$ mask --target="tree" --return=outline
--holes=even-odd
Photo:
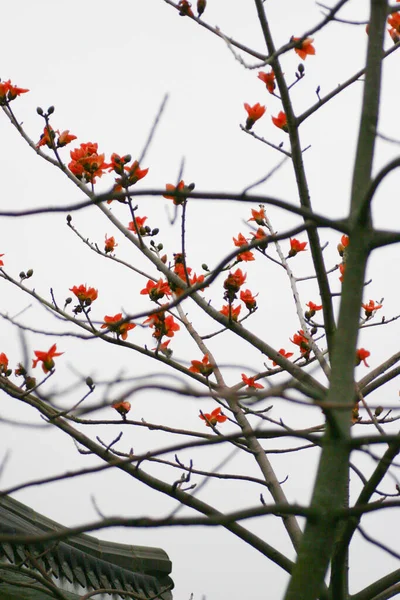
[[[90,249],[108,263],[98,288],[88,277],[65,284],[69,256],[54,246],[62,278],[50,295],[36,291],[37,270],[22,270],[18,278],[7,266],[9,253],[2,248],[2,289],[16,288],[55,317],[61,329],[34,315],[3,313],[15,332],[20,331],[20,365],[9,360],[6,340],[1,347],[1,389],[16,402],[33,407],[47,423],[74,440],[80,452],[100,459],[89,470],[114,469],[172,499],[174,508],[167,517],[146,518],[146,507],[140,509],[136,518],[106,518],[99,512],[99,521],[78,528],[87,531],[118,524],[137,528],[199,524],[224,527],[289,575],[285,599],[380,599],[394,597],[400,590],[400,570],[389,570],[373,583],[348,584],[349,550],[356,532],[384,553],[399,558],[384,535],[376,540],[362,522],[399,505],[399,486],[392,478],[400,443],[394,424],[391,382],[398,376],[400,352],[385,352],[366,375],[359,375],[375,352],[359,342],[359,334],[375,336],[374,348],[389,349],[395,315],[380,319],[384,307],[369,290],[367,267],[378,251],[400,241],[399,231],[375,225],[371,209],[387,176],[400,165],[395,151],[384,163],[374,157],[378,141],[393,141],[378,126],[383,64],[398,47],[399,8],[381,0],[371,1],[367,35],[361,15],[345,12],[353,3],[343,0],[323,9],[317,25],[287,35],[281,47],[274,42],[268,6],[260,0],[254,2],[263,42],[262,52],[237,41],[206,21],[209,8],[199,1],[198,18],[189,2],[165,2],[183,18],[181,27],[200,25],[219,38],[256,81],[264,101],[243,103],[241,135],[268,153],[268,172],[238,192],[203,192],[197,176],[195,188],[183,162],[175,182],[146,189],[147,153],[166,110],[163,101],[141,155],[111,154],[111,159],[93,142],[82,142],[60,125],[54,108],[36,110],[43,120],[40,140],[27,131],[16,109],[26,91],[8,80],[0,84],[0,97],[5,115],[28,145],[72,183],[80,193],[80,201],[22,210],[2,210],[2,218],[64,213],[68,226],[86,247],[78,253],[83,266]],[[302,130],[362,79],[363,92],[346,216],[338,218],[312,204],[307,156],[315,151],[303,141]],[[319,40],[329,39],[329,24],[337,32],[357,28],[368,41],[364,67],[324,95],[318,85],[314,102],[307,87]],[[150,392],[198,399],[199,421],[190,428],[129,417],[137,394]],[[279,441],[281,453],[304,453],[308,447],[318,452],[318,468],[310,502],[297,500],[275,473],[270,440]],[[66,335],[74,337],[77,347],[95,345],[104,356],[101,375],[87,360],[76,365],[75,380],[57,389],[49,387],[61,371]],[[228,512],[203,500],[202,482],[214,479],[248,482],[250,491],[242,508]],[[229,447],[257,464],[257,477],[240,470],[230,474],[202,464],[203,450]],[[140,354],[157,364],[151,377],[119,371],[115,348]],[[155,443],[138,453],[120,434],[143,429],[167,434],[160,449]],[[232,244],[217,255],[220,243],[211,243],[210,211],[216,201],[223,201],[222,219],[213,232],[228,229]],[[286,542],[257,533],[258,523],[269,514],[281,518]],[[98,214],[108,222],[104,246],[92,241],[91,223],[76,222],[84,209],[99,228]],[[270,336],[265,326],[277,321],[282,332],[295,312],[299,321],[290,336]],[[287,176],[289,163],[294,176],[291,199],[283,200],[276,183]],[[189,214],[197,203],[208,215],[196,231]],[[164,197],[169,204],[171,240],[164,231],[168,223],[159,210]],[[327,185],[342,190],[340,177],[332,164]],[[352,140],[343,129],[336,151],[346,151]],[[260,135],[268,99],[276,111]],[[152,197],[158,208],[151,216],[143,199]],[[238,204],[246,226],[232,222]],[[121,414],[121,422],[108,417],[111,404]],[[135,289],[133,303],[122,284],[127,282]],[[96,309],[103,293],[111,309]],[[291,416],[296,404],[301,406],[295,428]],[[387,22],[391,47],[383,52]],[[189,507],[193,512],[181,517],[176,506]],[[326,238],[336,242],[337,250],[323,244]],[[257,517],[255,528],[244,520]],[[50,344],[39,335],[54,335]],[[93,418],[92,412],[102,409],[101,418]],[[263,186],[263,192],[253,193],[255,186]],[[31,366],[31,339],[35,349]],[[261,486],[256,498],[252,486]],[[298,517],[306,521],[303,532]],[[373,461],[367,467],[364,455]]]

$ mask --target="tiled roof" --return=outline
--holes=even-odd
[[[103,541],[81,533],[64,541],[42,543],[28,546],[20,543],[0,542],[0,559],[15,564],[25,561],[25,565],[34,568],[34,563],[28,557],[34,555],[38,563],[53,579],[61,589],[65,588],[63,582],[67,581],[74,586],[83,588],[87,590],[105,588],[121,589],[139,594],[144,600],[156,596],[163,600],[172,600],[171,591],[161,592],[165,589],[169,590],[174,586],[169,575],[171,571],[171,563],[166,553],[162,549],[140,546],[135,546]],[[23,504],[8,496],[2,496],[0,500],[0,534],[19,534],[34,535],[59,530],[61,526],[34,511]],[[1,596],[1,578],[0,580],[0,598]]]

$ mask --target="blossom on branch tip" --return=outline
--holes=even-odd
[[[362,306],[363,310],[364,308],[366,320],[367,319],[371,318],[371,317],[375,311],[379,310],[384,305],[380,304],[376,304],[373,300],[369,300],[368,304],[362,304]]]
[[[318,311],[322,310],[323,306],[324,305],[316,305],[311,301],[305,305],[309,307],[309,310],[306,311],[305,314],[306,319],[309,319],[313,317],[317,311]]]
[[[101,330],[107,328],[117,336],[122,338],[122,340],[127,340],[128,332],[136,327],[136,324],[126,322],[120,323],[123,319],[122,313],[119,313],[113,316],[104,316],[104,322],[101,326]]]
[[[240,292],[240,299],[245,305],[247,309],[251,312],[252,312],[256,309],[257,305],[256,299],[255,299],[258,294],[257,293],[255,297],[249,289]]]
[[[55,145],[55,139],[57,132],[53,130],[53,129],[50,125],[46,125],[44,128],[43,133],[41,134],[39,142],[36,144],[36,148],[38,148],[42,146],[46,146],[49,148],[53,148]]]
[[[247,275],[242,273],[241,269],[237,269],[234,274],[230,272],[227,278],[224,282],[224,287],[228,292],[232,292],[234,294],[239,291],[240,287],[243,285],[246,280]]]
[[[29,92],[29,90],[12,85],[10,80],[3,82],[0,81],[0,105],[4,105],[8,102],[14,100],[18,96],[23,93]]]
[[[242,372],[242,380],[249,388],[258,389],[262,389],[265,387],[264,386],[256,382],[255,381],[255,377],[248,377],[244,374]]]
[[[4,252],[3,254],[0,254],[0,267],[5,265],[4,264],[4,263],[1,259],[2,256],[4,256]]]
[[[221,408],[219,407],[218,407],[209,414],[209,413],[200,414],[198,417],[206,422],[206,426],[211,427],[209,426],[214,426],[218,423],[222,423],[226,421],[227,417],[221,412]]]
[[[262,106],[258,103],[252,106],[244,102],[244,107],[248,114],[245,126],[246,130],[250,130],[256,121],[262,117],[266,111],[266,107]]]
[[[77,177],[86,180],[86,182],[95,183],[96,177],[101,177],[109,165],[105,163],[105,154],[98,154],[98,144],[89,142],[90,143],[82,143],[79,148],[71,151],[70,154],[72,160],[68,165],[69,170]]]
[[[346,249],[349,245],[350,239],[349,241],[349,236],[343,234],[340,242],[337,246],[337,250],[338,250],[340,256],[343,257],[345,253]]]
[[[112,236],[108,238],[106,233],[105,238],[105,242],[104,251],[106,254],[109,253],[113,252],[116,246],[118,246],[115,241],[115,238]]]
[[[239,305],[235,307],[233,305],[229,304],[228,305],[224,305],[220,311],[219,311],[223,316],[227,317],[231,320],[237,322],[239,314],[240,314],[241,310],[241,305]]]
[[[55,343],[47,352],[41,351],[33,351],[37,359],[33,359],[32,368],[36,368],[38,362],[42,362],[42,369],[45,374],[52,370],[55,366],[54,362],[54,358],[62,355],[64,353],[57,353],[56,351],[57,347]]]
[[[277,116],[278,117],[271,117],[273,124],[277,127],[281,129],[286,132],[288,132],[287,122],[287,118],[285,113],[281,110]]]
[[[0,375],[6,375],[6,374],[8,370],[8,358],[4,352],[0,353]]]
[[[291,238],[290,241],[290,250],[288,256],[288,257],[292,257],[296,256],[296,254],[302,251],[306,251],[306,248],[307,242],[301,242],[295,238]]]
[[[174,205],[181,205],[186,202],[188,194],[195,188],[194,184],[189,184],[187,187],[183,180],[181,180],[177,186],[170,184],[166,184],[166,191],[167,193],[163,195],[164,198],[173,200]],[[170,196],[171,192],[177,194],[176,196],[174,195]]]
[[[74,135],[69,133],[69,130],[65,130],[60,134],[59,135],[57,142],[57,147],[61,148],[68,144],[74,140],[78,137]]]
[[[293,356],[293,353],[291,352],[286,352],[285,349],[282,348],[277,352],[285,358],[288,359]],[[273,366],[277,366],[277,363],[274,361],[272,362]]]
[[[90,304],[97,299],[98,295],[98,291],[92,287],[88,287],[82,283],[80,286],[74,286],[68,290],[73,292],[78,299],[81,304],[85,303],[86,304]]]
[[[366,359],[370,356],[370,352],[363,348],[361,348],[356,350],[356,366],[360,365],[362,361],[366,367],[370,367],[369,366],[366,361]]]
[[[258,210],[253,209],[251,210],[252,216],[248,221],[248,222],[255,221],[257,225],[261,226],[265,226],[266,224],[266,216],[265,209],[263,205],[260,205],[260,210],[256,211]]]
[[[298,42],[294,48],[295,51],[302,60],[306,59],[307,55],[315,55],[315,49],[312,43],[315,40],[312,38],[306,38],[300,42],[301,38],[295,37],[292,36],[290,42]]]
[[[241,253],[237,255],[237,261],[242,261],[246,262],[253,261],[255,260],[254,256],[252,252],[248,250]],[[237,239],[233,237],[234,244],[236,247],[240,247],[248,244],[248,242],[242,233],[239,233]]]
[[[144,224],[148,217],[147,216],[143,217],[135,216],[136,223],[139,230],[140,235],[144,236],[145,235],[151,231],[149,227],[147,232],[145,228]],[[131,221],[128,225],[128,230],[133,231],[133,233],[137,234],[138,233],[134,221]]]
[[[189,369],[191,372],[200,374],[207,378],[212,374],[214,370],[214,366],[209,362],[209,357],[206,353],[203,357],[202,361],[194,360],[191,361],[192,366]]]
[[[160,278],[157,283],[149,279],[145,288],[141,290],[140,295],[148,295],[152,301],[156,302],[164,297],[164,295],[171,296],[171,291],[168,282],[165,282]]]
[[[303,330],[299,330],[296,334],[295,333],[292,340],[290,337],[290,341],[294,344],[298,346],[299,346],[300,351],[303,356],[308,359],[311,348],[310,347],[309,342],[306,336],[305,335]]]
[[[265,83],[268,91],[272,94],[274,91],[276,86],[275,83],[275,75],[272,69],[270,72],[259,72],[258,74],[258,78]]]
[[[131,409],[131,405],[130,402],[126,401],[119,401],[112,404],[112,408],[114,408],[122,417],[125,421],[126,415]]]

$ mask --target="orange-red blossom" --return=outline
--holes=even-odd
[[[293,353],[291,352],[286,352],[285,349],[282,348],[277,352],[285,358],[289,359],[289,358],[293,356]],[[277,366],[277,363],[274,361],[272,362],[273,366]]]
[[[266,224],[266,215],[264,206],[260,205],[260,210],[256,211],[258,210],[253,209],[251,210],[252,216],[252,218],[248,219],[248,222],[254,221],[258,224],[256,225],[265,226]]]
[[[295,51],[302,60],[306,59],[308,55],[315,55],[316,52],[314,47],[312,44],[314,40],[311,38],[306,38],[301,42],[299,42],[300,38],[291,36],[291,42],[298,42],[295,47],[294,48]]]
[[[219,407],[218,407],[210,413],[202,413],[198,417],[206,422],[206,426],[211,427],[209,426],[214,426],[218,423],[222,423],[226,421],[227,417],[221,412],[221,408]]]
[[[244,374],[242,372],[242,380],[249,388],[258,389],[262,389],[265,387],[264,386],[256,382],[255,381],[255,377],[248,377]]]
[[[249,289],[244,290],[246,291],[241,291],[240,294],[240,300],[244,303],[246,307],[249,311],[253,311],[256,309],[257,305],[256,296],[258,295],[257,293],[255,297]]]
[[[368,304],[362,304],[362,308],[364,309],[365,313],[365,317],[368,319],[372,316],[375,311],[380,309],[381,307],[382,309],[382,304],[376,304],[373,300],[369,300]]]
[[[289,257],[293,257],[297,255],[297,253],[301,252],[302,251],[306,251],[306,248],[307,242],[301,242],[295,238],[291,238],[290,241],[290,250],[288,256]]]
[[[10,101],[14,100],[18,96],[23,93],[29,92],[29,90],[12,85],[10,80],[4,82],[0,82],[0,105],[3,105]]]
[[[114,403],[113,402],[112,406],[123,418],[125,421],[126,415],[130,410],[131,406],[130,402],[126,401],[118,401]]]
[[[370,356],[370,352],[363,348],[361,348],[356,350],[356,366],[358,366],[362,361],[366,367],[370,367],[369,366],[366,361],[366,359]]]
[[[278,117],[271,117],[273,124],[277,127],[285,131],[286,132],[288,131],[286,114],[282,111],[280,111],[277,116]]]
[[[2,256],[4,256],[4,252],[3,254],[0,254],[0,267],[5,265],[4,264],[4,263],[1,259]]]
[[[82,283],[80,286],[74,286],[69,290],[72,291],[78,299],[81,304],[85,303],[89,304],[98,298],[98,291],[92,287],[88,287]]]
[[[104,316],[104,322],[101,326],[101,330],[107,328],[114,333],[123,340],[127,340],[128,332],[136,327],[136,324],[125,322],[121,322],[123,318],[122,313],[119,313],[113,316]]]
[[[5,353],[0,353],[0,375],[2,374],[6,374],[8,370],[8,358]]]
[[[254,256],[252,252],[248,250],[241,253],[237,255],[237,261],[242,261],[246,262],[253,261],[255,260]],[[233,237],[234,244],[236,247],[240,247],[248,244],[247,240],[242,233],[239,233],[237,239]]]
[[[124,188],[126,189],[135,184],[147,175],[149,168],[141,169],[138,161],[136,159],[131,166],[125,164],[131,160],[131,155],[126,155],[122,157],[115,153],[111,154],[111,162],[109,166],[109,171],[113,171],[121,176],[115,180],[114,192],[120,192]],[[112,202],[112,200],[108,200],[107,203]]]
[[[224,305],[220,311],[219,312],[224,316],[230,318],[230,320],[237,322],[241,309],[241,305],[239,305],[235,307],[232,305]]]
[[[247,276],[240,270],[242,269],[238,269],[233,273],[230,272],[227,278],[224,282],[224,287],[228,292],[232,292],[234,294],[239,291],[240,287],[244,284]]]
[[[246,122],[246,127],[245,125],[246,130],[250,130],[256,121],[262,117],[266,111],[266,107],[262,106],[258,103],[252,106],[244,102],[244,107],[248,114]]]
[[[337,250],[338,250],[340,256],[343,257],[344,254],[346,249],[349,245],[349,236],[343,234],[340,242],[337,246]]]
[[[151,229],[144,226],[144,224],[148,217],[147,216],[143,217],[135,216],[135,218],[136,224],[139,230],[140,235],[144,236],[148,233],[150,233]],[[138,234],[137,229],[134,221],[131,221],[128,225],[128,230],[133,231],[133,233]]]
[[[171,296],[171,291],[168,282],[166,282],[160,279],[156,282],[152,281],[153,280],[148,280],[146,287],[141,290],[140,295],[148,295],[152,301],[156,302],[164,297],[164,295]]]
[[[275,83],[275,75],[272,69],[270,72],[259,72],[258,74],[258,78],[265,83],[268,91],[272,94],[274,91],[276,86]]]
[[[154,328],[153,337],[159,340],[164,336],[172,338],[176,331],[180,330],[180,325],[174,321],[174,319],[172,315],[165,316],[165,311],[161,311],[151,315],[144,321],[144,324],[148,324],[150,328]]]
[[[60,356],[64,353],[56,353],[57,347],[55,343],[47,352],[41,351],[33,351],[37,359],[33,359],[32,368],[36,368],[38,362],[42,362],[42,369],[45,374],[52,370],[55,365],[53,358]]]
[[[84,178],[87,182],[94,183],[97,177],[101,177],[105,171],[110,165],[105,163],[105,154],[98,154],[98,144],[89,142],[87,143],[82,143],[80,147],[70,152],[71,159],[72,159],[68,166],[69,170],[77,177],[81,179]]]
[[[65,130],[60,134],[58,130],[53,130],[50,125],[46,125],[40,137],[40,139],[36,146],[38,148],[42,146],[46,146],[50,148],[59,148],[63,147],[78,137],[69,133],[69,130]],[[58,133],[58,138],[57,142],[54,141]]]
[[[313,317],[317,311],[318,311],[322,310],[323,306],[324,305],[317,305],[311,301],[305,305],[308,306],[309,310],[306,311],[305,314],[306,319],[309,319]]]
[[[186,202],[188,194],[194,189],[194,183],[187,186],[182,179],[177,186],[170,184],[166,184],[166,191],[167,193],[163,195],[164,198],[173,200],[174,205],[180,205]],[[177,193],[177,195],[170,195],[172,191],[172,193]]]
[[[191,3],[186,0],[180,0],[179,4],[178,5],[179,11],[179,15],[182,16],[186,16],[195,17],[191,8]]]
[[[294,344],[298,346],[302,355],[303,355],[307,358],[310,352],[310,347],[309,342],[306,336],[305,335],[303,330],[299,330],[298,333],[294,334],[293,339],[290,338],[290,341]]]
[[[208,377],[212,374],[214,370],[214,366],[209,362],[209,357],[206,353],[203,357],[202,361],[194,360],[191,361],[192,366],[189,369],[189,371],[203,375],[204,377]]]
[[[108,238],[106,233],[105,238],[105,242],[104,251],[106,254],[109,253],[113,252],[116,246],[118,246],[119,245],[115,242],[115,238],[112,236]]]

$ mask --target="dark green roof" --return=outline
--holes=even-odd
[[[23,562],[25,567],[35,569],[35,561],[46,572],[56,579],[61,591],[66,580],[71,584],[79,585],[87,590],[106,588],[121,589],[139,594],[144,600],[158,595],[163,600],[171,600],[172,596],[169,591],[162,593],[164,589],[170,589],[174,586],[169,575],[171,571],[171,563],[166,553],[158,548],[129,545],[103,541],[83,533],[59,542],[37,543],[32,545],[10,542],[0,543],[0,558],[6,568],[6,563],[15,565]],[[61,526],[12,498],[4,495],[0,500],[0,534],[15,534],[37,535],[60,530]],[[35,600],[46,600],[51,597],[42,589],[41,595],[28,595],[28,589],[21,596],[21,587],[19,594],[13,595],[17,587],[2,583],[2,576],[10,581],[13,574],[3,570],[0,563],[0,598],[23,598]],[[74,594],[65,595],[72,600],[79,597]],[[19,570],[22,577],[24,566]],[[28,555],[34,556],[33,561]]]

